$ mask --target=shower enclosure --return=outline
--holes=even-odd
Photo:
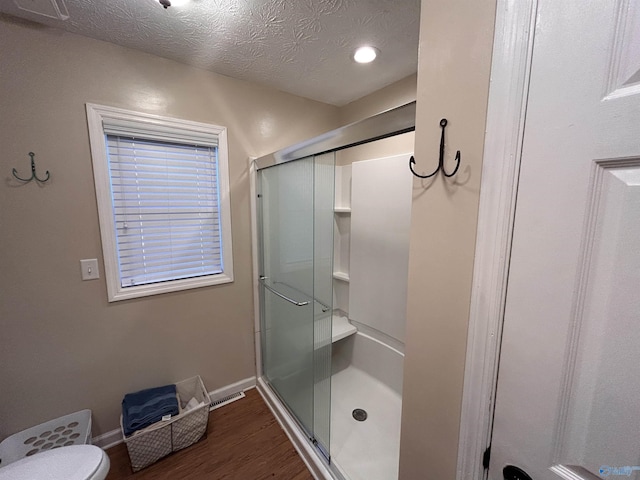
[[[330,442],[333,435],[338,450],[346,453],[344,431],[337,436],[332,434],[332,373],[336,374],[340,364],[332,365],[332,340],[332,325],[334,310],[334,224],[336,161],[335,151],[415,130],[415,101],[258,159],[254,163],[255,214],[257,257],[256,273],[259,302],[259,322],[256,326],[259,389],[316,476],[343,480],[348,475],[332,462]],[[363,337],[356,340],[359,352],[369,351],[369,347],[361,348]],[[339,402],[334,400],[334,410],[343,417]],[[374,347],[380,342],[371,341]],[[342,377],[349,372],[342,371]]]

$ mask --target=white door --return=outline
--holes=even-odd
[[[510,270],[508,283],[489,476],[490,480],[518,480],[530,477],[535,480],[619,478],[640,479],[640,0],[539,0]]]

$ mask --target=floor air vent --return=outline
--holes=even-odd
[[[214,410],[221,407],[240,399],[247,397],[243,392],[238,392],[233,394],[220,398],[211,402],[210,407],[210,411]]]

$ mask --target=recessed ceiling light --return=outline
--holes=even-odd
[[[369,63],[373,61],[376,57],[379,51],[375,47],[367,46],[362,47],[358,48],[355,52],[353,56],[354,61],[361,63]]]

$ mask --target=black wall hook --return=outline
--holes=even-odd
[[[417,177],[425,179],[434,176],[441,170],[445,177],[451,177],[457,173],[460,165],[460,151],[458,150],[455,157],[456,165],[454,169],[451,173],[447,173],[444,167],[444,154],[445,132],[445,128],[448,122],[446,118],[440,119],[441,134],[439,154],[439,164],[436,170],[432,173],[428,175],[421,175],[415,172],[412,166],[416,163],[413,156],[410,157],[409,163],[409,167],[412,173]]]
[[[15,168],[12,169],[12,173],[15,178],[23,182],[29,182],[35,179],[37,181],[43,183],[49,180],[50,174],[48,170],[45,172],[47,176],[43,179],[39,178],[36,174],[36,170],[34,158],[35,154],[33,152],[29,152],[29,156],[31,157],[31,169],[32,173],[31,177],[26,179],[19,177]]]

